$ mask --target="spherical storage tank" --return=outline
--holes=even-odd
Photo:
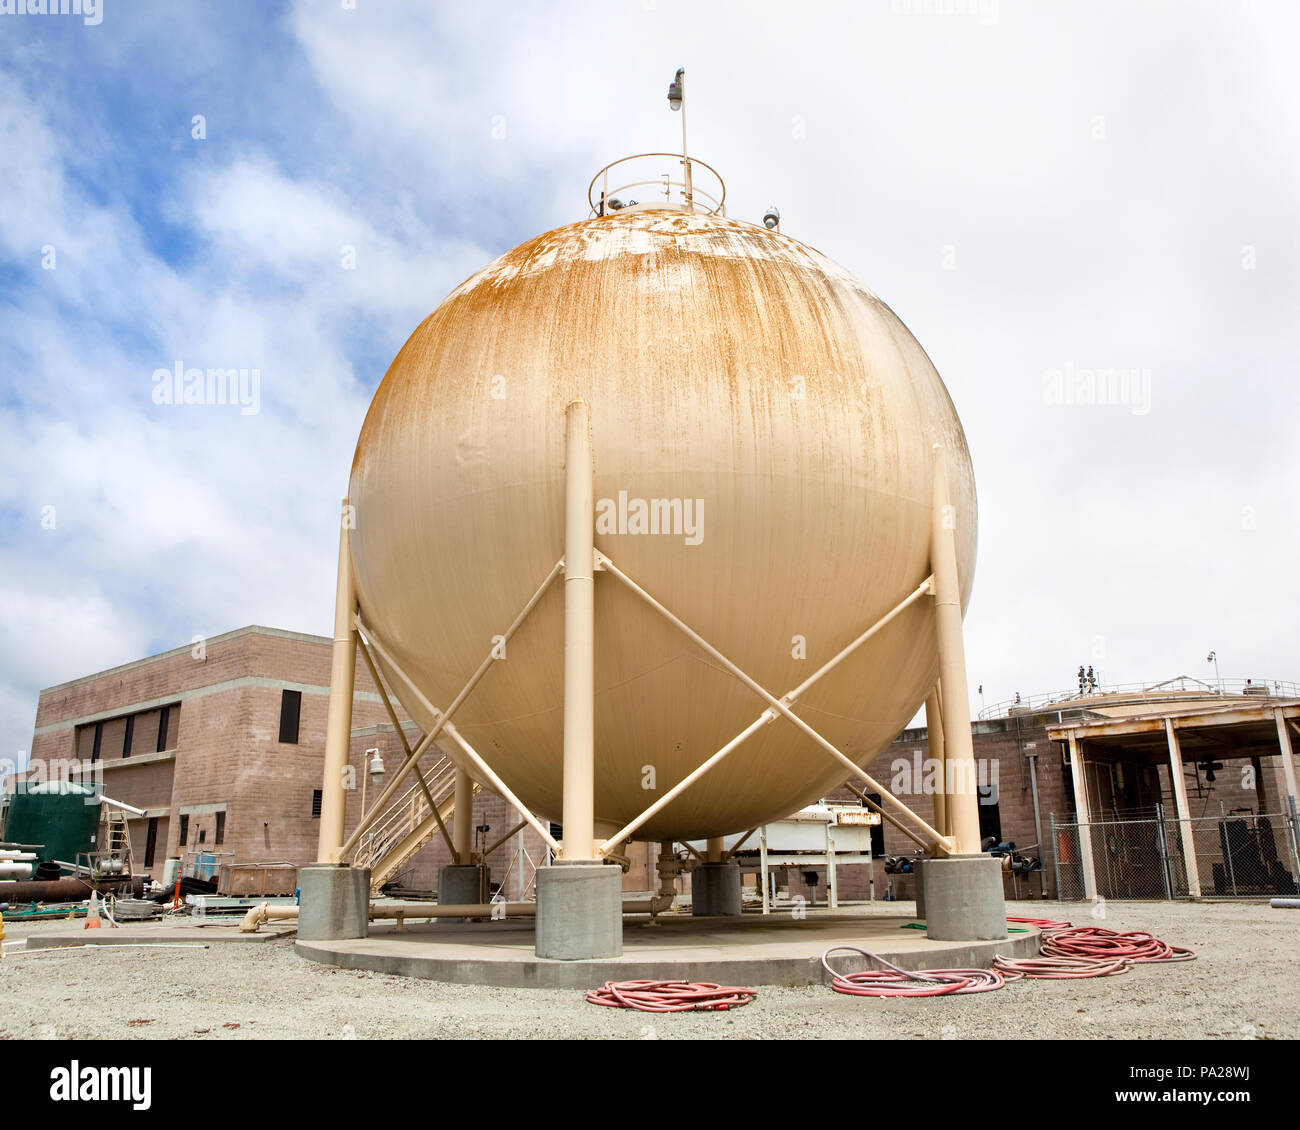
[[[356,519],[349,543],[364,621],[429,700],[444,710],[564,552],[564,408],[578,396],[590,405],[597,505],[596,546],[629,576],[779,698],[917,588],[929,573],[933,444],[943,449],[955,519],[963,608],[969,596],[976,544],[975,491],[967,446],[955,410],[932,363],[900,320],[847,271],[805,245],[765,227],[667,206],[624,210],[550,231],[504,254],[459,287],[413,332],[378,389],[359,437],[349,488]],[[595,817],[605,835],[621,827],[756,718],[767,705],[610,575],[596,573]],[[559,821],[562,810],[563,583],[546,594],[454,718],[466,738],[537,815]],[[746,830],[811,803],[844,780],[843,768],[783,717],[762,729],[636,833],[638,839],[691,839]],[[916,602],[796,703],[797,712],[853,760],[865,764],[907,724],[938,677],[932,602]],[[425,727],[429,712],[395,681],[405,707]]]

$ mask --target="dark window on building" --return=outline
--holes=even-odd
[[[992,837],[998,842],[1002,842],[1002,835],[997,790],[996,786],[978,786],[980,836],[982,840]]]
[[[92,762],[98,761],[100,757],[103,731],[103,723],[98,721],[95,725],[93,746],[92,751]]]
[[[870,844],[872,857],[877,860],[885,857],[883,821],[879,824],[872,826],[870,832]],[[869,800],[878,805],[882,802],[881,794],[867,794]],[[876,811],[874,808],[869,811]]]
[[[144,861],[144,868],[153,868],[156,847],[158,824],[158,818],[149,818],[148,825]]]
[[[126,718],[122,757],[126,757],[130,756],[132,748],[135,717],[133,715]]]
[[[226,814],[222,811],[216,812],[216,822],[214,836],[214,845],[222,845],[224,838],[225,822]]]
[[[186,846],[188,839],[189,818],[188,814],[181,814],[179,818],[179,833],[178,844],[181,846]]]
[[[322,800],[322,789],[313,790],[312,799],[311,814],[312,818],[318,818],[321,816]]]
[[[283,690],[282,697],[279,736],[279,743],[297,744],[299,740],[299,722],[301,702],[301,691]]]
[[[202,844],[206,842],[206,828],[200,828],[198,834],[198,843]]]
[[[160,713],[156,744],[156,751],[159,752],[166,750],[170,708],[169,706],[162,706]]]

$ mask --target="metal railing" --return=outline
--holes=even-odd
[[[1217,816],[1190,818],[1188,823],[1201,895],[1212,897],[1265,897],[1295,895],[1300,877],[1300,844],[1297,840],[1297,821],[1292,813],[1221,813]],[[1086,826],[1090,833],[1096,894],[1107,899],[1166,900],[1190,897],[1190,891],[1181,822],[1160,804],[1148,816],[1136,819],[1095,821]],[[1086,899],[1080,823],[1056,821],[1051,815],[1057,897],[1061,902]]]
[[[725,183],[719,173],[706,163],[696,158],[683,156],[679,153],[644,153],[621,158],[598,171],[589,184],[588,198],[592,216],[603,215],[621,208],[649,202],[623,199],[621,195],[635,189],[654,188],[656,197],[662,194],[665,204],[713,215],[725,215]],[[654,177],[645,177],[610,187],[610,171],[630,162],[661,158],[669,158],[688,169],[682,180],[674,180],[671,173],[663,172]],[[706,191],[694,183],[695,174],[703,169],[717,181],[715,191]],[[620,201],[616,207],[608,206],[613,199]],[[601,185],[599,195],[596,191],[599,181]],[[674,202],[674,196],[681,197],[679,202]]]
[[[1211,696],[1300,698],[1300,682],[1240,678],[1204,681],[1188,677],[1179,677],[1159,683],[1129,683],[1098,685],[1095,689],[1052,692],[1003,701],[980,710],[977,719],[982,720],[1004,717],[1012,714],[1040,712],[1049,708],[1086,707],[1091,700],[1120,695],[1150,695],[1153,701],[1166,698],[1177,701],[1196,694]]]
[[[353,866],[360,868],[373,868],[431,818],[432,812],[423,787],[418,781],[395,799],[370,828],[354,850]],[[441,812],[443,805],[454,795],[456,766],[449,758],[441,757],[425,774],[428,790]],[[436,834],[435,828],[429,835]]]

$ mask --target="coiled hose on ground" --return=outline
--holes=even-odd
[[[586,995],[586,1001],[594,1004],[649,1012],[724,1011],[747,1004],[757,996],[756,990],[701,982],[633,980],[621,982],[606,982],[602,988],[590,991]]]
[[[1190,949],[1172,945],[1146,931],[1118,932],[1095,926],[1074,927],[1071,923],[1041,918],[1011,917],[1007,920],[1041,930],[1040,957],[1018,959],[995,956],[991,969],[959,969],[906,971],[867,950],[848,945],[827,948],[820,962],[831,978],[831,988],[841,994],[864,997],[929,997],[990,992],[1020,979],[1077,979],[1110,976],[1128,972],[1135,964],[1194,960],[1195,954]],[[723,1011],[749,1003],[758,995],[753,989],[707,983],[643,980],[605,983],[604,987],[586,993],[588,1003],[648,1012]],[[883,968],[843,974],[830,965],[829,957],[836,952],[854,952]]]
[[[995,990],[1020,979],[1079,979],[1118,975],[1130,971],[1134,964],[1194,960],[1194,951],[1169,944],[1146,931],[1118,932],[1095,926],[1074,927],[1071,923],[1039,918],[1009,917],[1007,921],[1027,925],[1041,930],[1040,957],[1031,958],[994,957],[991,970],[967,969],[904,971],[868,951],[849,946],[831,947],[822,956],[822,965],[831,976],[831,988],[846,995],[880,997],[919,997],[965,994]],[[846,950],[860,953],[885,969],[843,974],[832,968],[828,960],[831,954]]]

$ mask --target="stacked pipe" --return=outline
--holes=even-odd
[[[0,880],[26,880],[31,878],[34,864],[38,858],[35,853],[27,851],[8,849],[2,849],[0,853]]]

